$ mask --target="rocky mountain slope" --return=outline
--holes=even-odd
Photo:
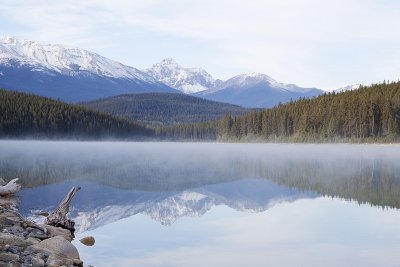
[[[20,39],[13,37],[8,37],[0,40],[0,87],[22,91],[50,97],[70,102],[84,101],[126,93],[151,92],[178,92],[141,71],[83,49],[62,45],[43,44],[33,41]]]
[[[163,60],[159,63],[153,65],[151,68],[144,70],[145,73],[157,80],[164,83],[169,86],[178,90],[182,91],[183,93],[190,94],[209,89],[215,87],[220,81],[216,80],[208,73],[204,69],[198,68],[186,68],[181,66],[171,58]]]

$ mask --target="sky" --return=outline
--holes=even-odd
[[[66,44],[83,48],[140,69],[147,68],[165,58],[172,58],[185,67],[202,67],[214,77],[224,80],[243,73],[257,72],[266,74],[281,82],[330,90],[357,83],[376,83],[384,80],[395,81],[400,80],[400,1],[394,0],[244,0],[203,0],[199,1],[181,0],[71,0],[65,1],[43,0],[0,0],[0,37],[14,36],[46,43]]]

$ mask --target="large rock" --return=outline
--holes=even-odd
[[[58,257],[63,258],[74,260],[75,259],[80,259],[79,253],[75,246],[71,244],[68,240],[61,236],[57,236],[42,241],[39,243],[31,246],[30,248],[34,251],[42,251],[57,255]]]
[[[58,227],[56,227],[44,224],[41,224],[40,226],[46,229],[48,237],[52,237],[61,236],[65,238],[66,240],[71,241],[72,241],[73,237],[70,231],[69,230]]]

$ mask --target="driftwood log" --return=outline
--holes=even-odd
[[[6,184],[2,186],[0,186],[0,196],[5,196],[12,195],[16,193],[21,189],[21,185],[20,185],[16,183],[19,179],[20,178],[16,178],[10,181]]]
[[[68,230],[73,234],[75,230],[74,226],[75,222],[67,218],[67,215],[69,211],[71,201],[74,196],[80,189],[80,187],[72,187],[71,189],[66,196],[55,210],[47,216],[45,223],[52,226],[59,227],[63,228]]]

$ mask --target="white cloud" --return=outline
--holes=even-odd
[[[225,79],[239,71],[255,71],[264,72],[285,82],[295,82],[308,86],[322,86],[332,87],[347,83],[370,82],[386,79],[397,79],[400,62],[400,54],[396,53],[400,40],[400,15],[400,4],[395,1],[351,0],[324,1],[314,0],[292,0],[214,1],[210,0],[196,1],[172,0],[124,1],[120,0],[108,1],[77,1],[24,0],[26,1],[0,1],[0,13],[7,23],[0,27],[0,34],[12,23],[25,26],[19,33],[25,37],[42,41],[73,44],[105,53],[109,56],[127,60],[131,65],[142,64],[152,65],[146,59],[154,59],[154,54],[184,58],[186,62],[196,66],[203,65],[210,66],[215,74],[223,75]],[[197,49],[192,51],[183,51],[182,46]],[[159,43],[159,51],[155,51],[153,42]],[[132,51],[134,46],[144,49],[139,52]],[[384,53],[375,53],[377,47],[384,50]],[[168,46],[161,44],[167,41],[175,45]]]

